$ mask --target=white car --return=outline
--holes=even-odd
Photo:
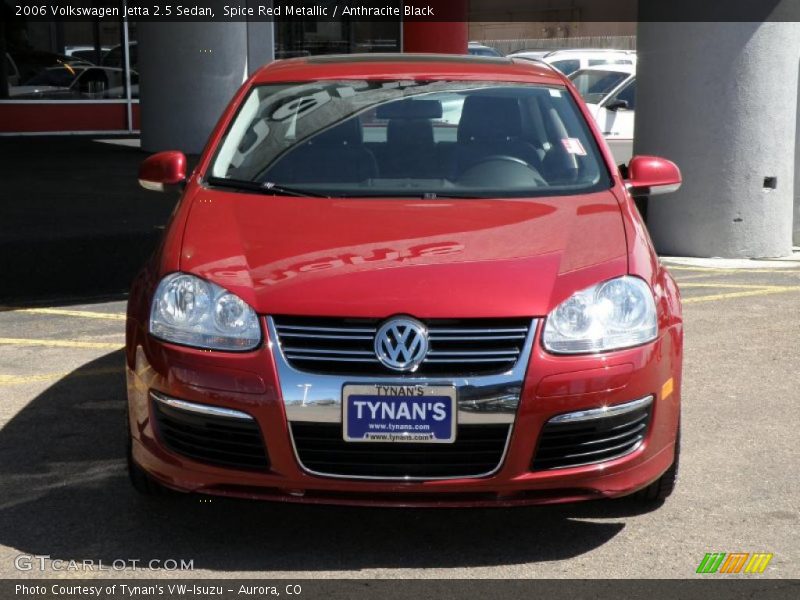
[[[74,46],[66,46],[65,49],[64,54],[71,57],[85,61],[91,64],[95,64],[99,61],[96,53],[96,49],[94,46],[86,45],[76,45]],[[112,47],[104,45],[100,47],[100,56],[109,51]]]
[[[122,69],[107,67],[62,65],[45,69],[21,86],[9,86],[9,96],[18,99],[56,100],[87,99],[120,99],[125,97],[124,73]],[[131,70],[131,93],[133,98],[138,98],[138,72]]]
[[[589,67],[610,64],[636,67],[636,52],[628,50],[598,49],[562,49],[546,52],[540,50],[520,51],[510,55],[510,57],[544,61],[556,68],[564,74],[569,75],[575,71]]]
[[[626,163],[631,158],[634,129],[636,77],[635,66],[614,64],[586,68],[573,73],[568,77],[583,98],[609,144],[618,162]]]
[[[475,56],[501,57],[504,55],[495,48],[476,42],[468,42],[468,54]]]

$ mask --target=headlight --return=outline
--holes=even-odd
[[[150,333],[160,339],[170,342],[209,349],[229,351],[241,351],[253,349],[261,343],[261,330],[257,316],[253,309],[238,296],[212,283],[191,275],[180,273],[174,273],[165,277],[158,285],[152,303],[150,317]]]
[[[555,353],[577,354],[598,352],[634,346],[655,340],[658,330],[655,300],[647,283],[635,277],[625,276],[577,292],[554,309],[547,318],[543,333],[543,344],[546,349]]]

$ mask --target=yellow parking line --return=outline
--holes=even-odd
[[[706,278],[711,277],[715,277],[719,275],[719,273],[711,272],[705,272],[707,273],[702,273],[691,275],[680,275],[676,277],[676,279],[679,285],[685,281]]]
[[[126,319],[125,314],[117,313],[107,313],[92,311],[75,310],[67,309],[43,308],[25,308],[1,307],[0,311],[50,315],[64,316],[123,321]]]
[[[758,296],[762,296],[780,293],[785,293],[795,291],[800,291],[800,286],[789,286],[783,287],[773,286],[756,289],[750,289],[745,291],[722,293],[710,295],[694,297],[683,298],[681,303],[686,304],[738,298]]]
[[[0,374],[0,386],[7,385],[17,385],[33,383],[68,377],[86,377],[110,374],[121,373],[124,369],[121,367],[105,367],[101,368],[61,372],[21,376]]]
[[[751,273],[768,275],[773,274],[799,274],[800,270],[783,267],[763,268],[759,269],[755,268],[725,268],[703,267],[680,266],[668,264],[663,265],[670,271],[679,271],[702,272],[721,274]]]
[[[694,283],[687,283],[679,286],[683,288],[711,288],[734,289],[776,289],[783,290],[800,289],[800,286],[778,286],[767,284],[755,284],[733,283],[701,282],[696,282]]]
[[[0,345],[40,346],[72,348],[105,349],[119,349],[123,347],[124,343],[98,342],[63,340],[37,339],[11,338],[0,338]]]
[[[666,264],[662,265],[667,268],[668,271],[679,271],[698,272],[711,274],[720,273],[730,273],[737,271],[733,269],[725,269],[705,267],[695,267],[681,266]]]

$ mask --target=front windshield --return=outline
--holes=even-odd
[[[309,195],[383,197],[518,197],[582,193],[609,188],[610,178],[582,114],[565,88],[489,82],[419,81],[362,81],[348,80],[264,85],[256,86],[244,101],[218,149],[209,174],[209,183],[251,189],[303,191]]]
[[[622,82],[630,76],[626,73],[616,71],[596,70],[585,70],[574,73],[569,77],[581,95],[587,103],[596,104],[600,103],[604,98]]]

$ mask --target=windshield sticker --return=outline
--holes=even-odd
[[[552,89],[552,87],[549,91],[551,97],[561,98],[561,91],[556,89]]]
[[[566,151],[570,154],[581,156],[586,156],[587,153],[582,144],[580,140],[576,138],[562,138],[561,141]]]

